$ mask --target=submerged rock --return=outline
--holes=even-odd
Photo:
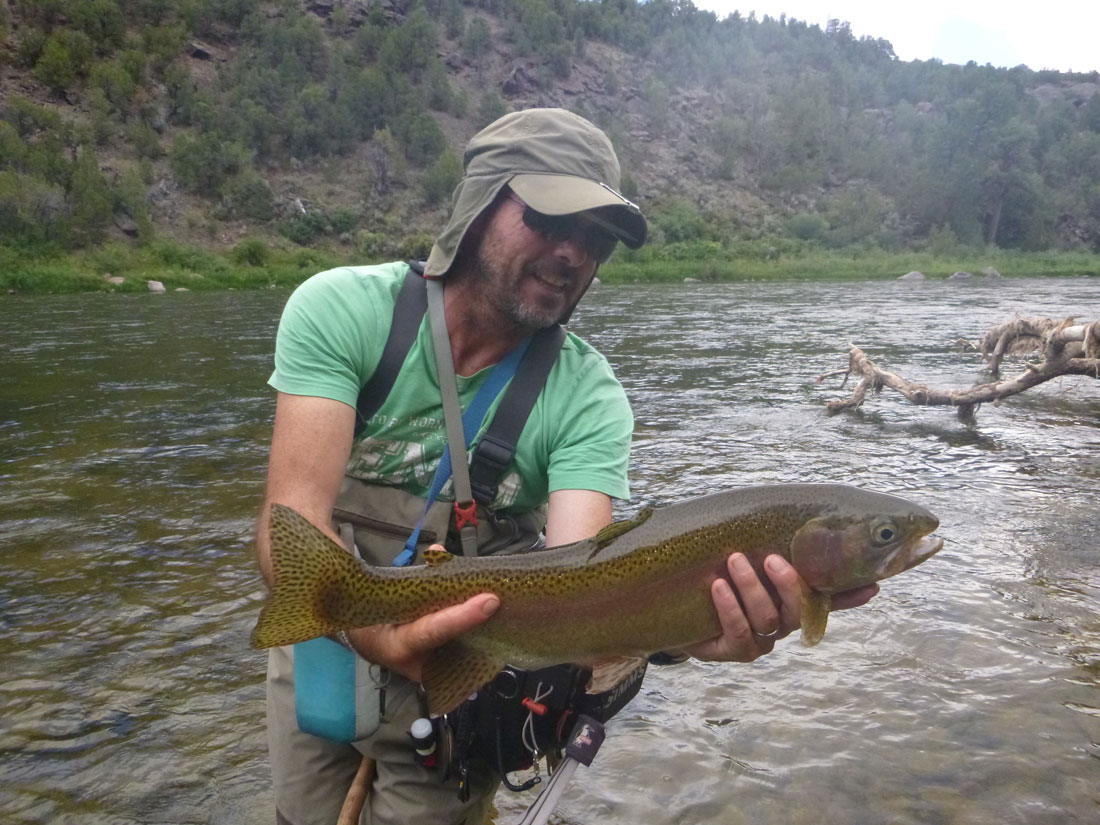
[[[925,279],[925,275],[919,271],[911,271],[899,277],[898,276],[898,280],[921,280]]]
[[[957,271],[950,276],[949,275],[949,279],[968,279],[973,277],[971,273],[964,271]]]

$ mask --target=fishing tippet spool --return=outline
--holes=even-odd
[[[429,718],[421,717],[415,720],[410,727],[409,734],[416,752],[416,761],[424,767],[433,767],[436,763],[437,737],[435,727]]]

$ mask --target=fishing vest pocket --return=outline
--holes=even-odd
[[[338,643],[326,637],[320,637],[294,645],[294,682],[296,719],[300,730],[329,740],[348,743],[368,737],[377,730],[381,722],[381,686],[371,672],[373,665]]]

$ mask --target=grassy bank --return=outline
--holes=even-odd
[[[712,243],[655,245],[635,252],[621,250],[599,272],[605,283],[679,282],[689,277],[702,281],[805,280],[849,280],[892,279],[915,269],[930,278],[946,278],[959,269],[977,274],[989,266],[1006,276],[1047,276],[1100,275],[1100,255],[1059,251],[1032,252],[962,249],[936,252],[891,253],[879,250],[827,250],[804,248],[780,250],[758,242],[744,248],[731,248]],[[179,289],[197,290],[246,289],[296,285],[317,271],[344,263],[370,262],[370,258],[353,253],[337,254],[304,248],[274,249],[259,241],[247,241],[223,254],[166,242],[153,242],[138,246],[113,244],[91,251],[73,252],[23,251],[0,245],[0,293],[66,293],[92,291],[148,291],[148,280],[160,281],[168,291]]]
[[[929,278],[947,278],[959,270],[978,275],[989,267],[1008,277],[1100,275],[1100,255],[1077,252],[1054,251],[1032,252],[962,249],[940,252],[888,252],[880,250],[832,250],[808,249],[772,255],[737,256],[735,251],[718,248],[709,257],[697,259],[663,259],[659,247],[646,255],[635,253],[617,256],[600,270],[601,280],[608,283],[654,282],[677,282],[687,278],[709,281],[817,280],[824,281],[895,279],[915,269]]]
[[[274,286],[294,286],[315,272],[338,265],[342,261],[326,253],[310,249],[280,250],[270,248],[259,242],[247,242],[224,254],[183,246],[169,242],[154,242],[141,246],[113,244],[95,250],[69,253],[43,251],[27,252],[0,246],[0,292],[45,294],[95,291],[144,292],[149,290],[148,281],[158,281],[169,291],[180,289],[193,290],[253,289]]]

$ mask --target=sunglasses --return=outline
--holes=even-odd
[[[516,196],[510,194],[509,198],[524,207],[522,219],[526,227],[550,242],[561,242],[580,237],[586,252],[596,263],[604,263],[611,255],[617,242],[617,238],[590,218],[582,214],[550,215],[537,211]]]

